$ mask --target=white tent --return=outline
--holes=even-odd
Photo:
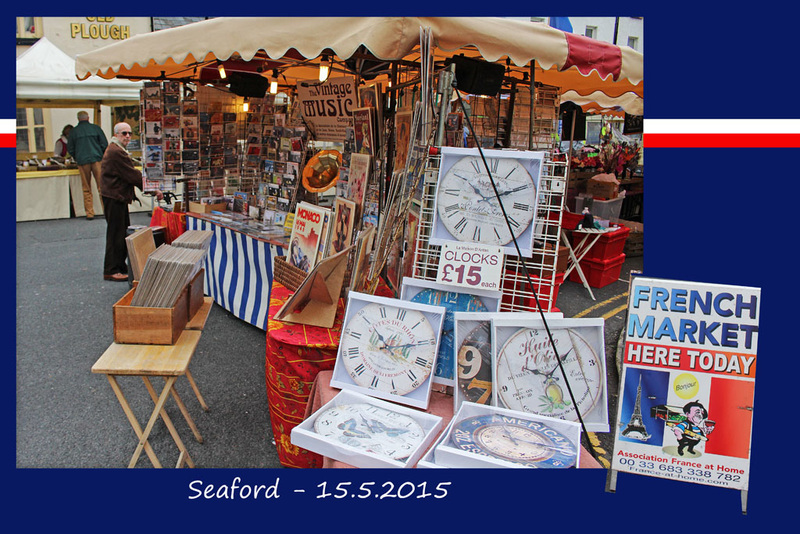
[[[83,81],[78,80],[75,73],[75,60],[52,43],[46,37],[42,37],[33,45],[16,59],[16,93],[18,106],[53,107],[67,107],[84,106],[93,103],[112,106],[126,104],[139,100],[139,92],[143,83],[124,80],[106,80],[94,75]]]

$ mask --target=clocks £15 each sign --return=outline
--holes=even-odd
[[[504,254],[502,247],[471,243],[445,242],[442,246],[436,281],[439,283],[474,289],[500,290],[501,286],[502,270]]]

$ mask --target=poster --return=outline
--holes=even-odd
[[[352,77],[332,78],[321,84],[310,82],[297,82],[297,94],[303,119],[318,141],[342,141],[345,137],[345,128],[352,125],[352,110],[357,107],[356,85]],[[279,119],[276,115],[276,126]]]
[[[612,469],[644,475],[741,490],[748,488],[761,289],[746,287],[708,284],[636,277],[631,284],[623,361],[623,368]]]

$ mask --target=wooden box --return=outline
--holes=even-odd
[[[199,213],[209,213],[213,211],[223,211],[227,210],[227,203],[206,204],[195,202],[190,201],[188,205],[190,212]]]
[[[188,286],[188,319],[192,318],[202,306],[204,302],[204,269],[200,269]]]
[[[114,342],[122,344],[145,344],[168,345],[175,344],[188,322],[190,284],[182,290],[173,308],[154,308],[129,305],[137,288],[132,289],[113,305]]]

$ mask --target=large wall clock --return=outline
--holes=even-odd
[[[554,417],[571,421],[579,421],[578,412],[583,419],[597,406],[604,389],[604,365],[591,345],[572,328],[551,329],[556,350],[554,351],[545,328],[518,328],[505,342],[497,352],[496,363],[496,391],[501,406],[515,410]],[[566,377],[562,373],[556,358],[556,351],[560,360]],[[566,383],[567,379],[574,398],[570,397]]]
[[[425,431],[419,423],[407,415],[367,403],[354,403],[334,406],[319,414],[314,422],[314,431],[322,436],[334,439],[348,446],[400,461],[406,460],[422,443],[425,437]]]
[[[451,149],[446,151],[444,147],[436,191],[436,210],[437,226],[441,225],[452,240],[498,246],[508,246],[515,237],[528,236],[518,244],[523,251],[531,248],[532,228],[537,208],[537,194],[542,161],[540,153],[490,150],[484,150],[485,165],[480,155],[469,149]],[[434,231],[435,238],[448,238],[442,230]],[[487,171],[487,164],[497,190],[496,194]]]
[[[398,300],[396,305],[372,302],[362,307],[348,319],[340,337],[340,358],[351,379],[358,385],[365,388],[395,395],[404,395],[416,389],[428,379],[435,363],[437,348],[437,335],[426,315],[420,311],[402,306],[403,302]]]
[[[488,414],[466,418],[455,423],[451,433],[453,445],[459,449],[473,453],[497,458],[527,467],[550,468],[566,468],[575,465],[577,454],[577,447],[566,436],[544,423],[506,415]]]

